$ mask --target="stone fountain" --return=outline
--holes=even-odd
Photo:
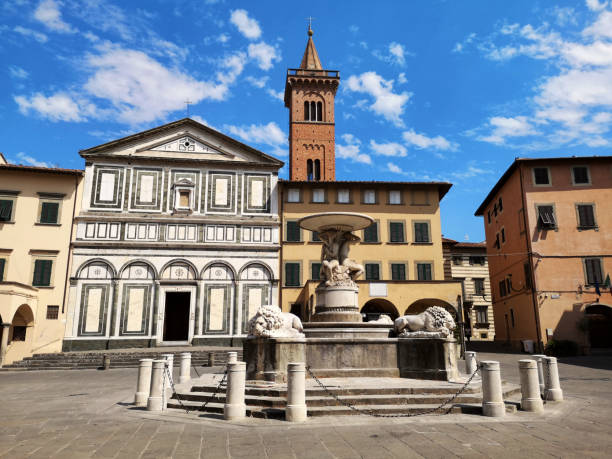
[[[350,245],[361,239],[352,232],[368,227],[374,220],[367,215],[343,212],[327,212],[304,217],[298,222],[302,228],[317,232],[323,243],[321,254],[321,282],[316,289],[315,313],[311,322],[302,324],[296,316],[281,312],[277,306],[263,306],[250,321],[250,333],[244,343],[244,358],[247,363],[247,379],[274,382],[285,382],[287,364],[291,362],[305,362],[319,377],[399,377],[448,380],[457,378],[456,357],[456,342],[451,336],[446,324],[454,324],[450,315],[446,318],[443,311],[433,309],[421,315],[399,317],[394,325],[391,321],[363,322],[358,303],[359,288],[355,281],[364,271],[363,266],[349,258]]]

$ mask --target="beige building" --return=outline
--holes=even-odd
[[[81,191],[83,172],[76,170],[9,165],[0,154],[0,321],[1,325],[0,352],[0,364],[7,364],[35,353],[54,352],[61,350],[65,324],[66,300],[64,293],[68,274],[69,244],[73,227],[73,220],[78,204],[77,198]]]
[[[459,242],[451,239],[443,238],[445,269],[445,278],[461,281],[462,287],[463,308],[466,338],[477,341],[490,341],[494,339],[495,334],[491,292],[485,243]]]
[[[443,182],[360,182],[352,181],[318,182],[280,181],[280,195],[282,221],[281,274],[280,304],[283,310],[294,312],[307,321],[314,312],[315,300],[314,292],[319,282],[320,257],[322,243],[318,241],[315,233],[299,228],[297,221],[306,215],[330,211],[363,213],[372,217],[376,222],[370,227],[356,233],[362,240],[351,248],[351,258],[364,266],[364,273],[358,280],[360,309],[366,320],[377,318],[381,312],[395,318],[406,313],[417,313],[432,305],[442,305],[456,313],[461,295],[461,282],[445,279],[439,204],[451,185]]]

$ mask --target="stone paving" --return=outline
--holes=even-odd
[[[162,415],[153,415],[129,406],[135,389],[136,369],[28,372],[0,374],[0,457],[117,458],[203,457],[210,458],[347,458],[482,457],[510,458],[521,457],[609,457],[612,449],[612,359],[609,355],[560,359],[559,369],[566,402],[547,405],[543,416],[520,412],[498,420],[475,415],[426,416],[406,419],[375,419],[363,416],[314,418],[303,424],[292,424],[282,421],[254,419],[230,423],[213,416],[189,415],[176,411]],[[526,357],[515,354],[479,354],[480,359],[499,360],[502,364],[502,378],[518,384],[518,359]]]

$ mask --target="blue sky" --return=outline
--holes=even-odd
[[[450,238],[475,241],[483,239],[483,222],[472,213],[515,156],[611,155],[612,147],[612,0],[558,1],[509,0],[435,1],[324,1],[294,2],[201,0],[197,1],[5,0],[0,7],[0,55],[3,63],[0,75],[0,150],[13,163],[83,168],[78,151],[186,116],[185,100],[193,101],[189,111],[194,118],[267,153],[287,161],[288,113],[282,101],[286,69],[298,67],[306,44],[307,16],[313,16],[314,40],[324,67],[340,71],[341,83],[336,100],[337,179],[416,180],[446,180],[455,184],[442,203],[443,233]]]

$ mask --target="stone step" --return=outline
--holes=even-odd
[[[416,405],[355,405],[356,411],[344,406],[333,406],[313,407],[307,406],[307,414],[309,417],[320,416],[330,416],[359,415],[367,413],[372,413],[380,415],[413,414],[422,413],[437,408],[439,405],[427,404],[420,404]],[[256,417],[282,419],[285,417],[284,409],[274,408],[270,408],[262,406],[246,406],[246,415],[250,417]],[[448,413],[476,413],[480,412],[481,408],[479,404],[455,404],[431,414]],[[192,411],[200,411],[202,403],[190,401],[183,401],[182,405],[176,400],[173,399],[168,401],[168,408],[182,410],[183,406]],[[211,402],[206,407],[205,412],[210,413],[219,414],[223,413],[224,404]]]
[[[428,394],[450,395],[455,393],[462,386],[458,385],[455,387],[431,387],[427,386],[417,387],[365,387],[343,388],[336,388],[330,387],[330,392],[336,395],[393,395]],[[275,388],[247,386],[245,390],[245,395],[251,395],[275,397],[286,397],[286,388]],[[191,392],[206,392],[211,393],[215,390],[216,386],[206,386],[196,385],[191,388]],[[306,395],[316,395],[324,392],[322,388],[306,388]],[[480,387],[477,385],[473,385],[465,389],[464,393],[471,394],[480,392]]]
[[[400,406],[409,405],[419,405],[428,404],[439,405],[448,400],[449,396],[439,396],[427,394],[414,394],[400,397],[387,395],[371,395],[339,396],[340,401],[353,405],[396,405]],[[250,397],[246,396],[245,401],[246,406],[262,406],[272,408],[284,409],[286,405],[286,398],[282,397]],[[339,405],[335,399],[324,394],[319,394],[319,396],[306,396],[306,403],[308,407],[318,407]],[[203,403],[208,400],[212,393],[202,393],[192,392],[190,393],[184,393],[179,395],[181,401],[191,401]],[[483,395],[479,394],[469,395],[461,394],[453,402],[465,404],[474,403],[480,403]],[[224,393],[218,393],[214,400],[225,404],[226,398]],[[172,398],[179,400],[175,394]]]

